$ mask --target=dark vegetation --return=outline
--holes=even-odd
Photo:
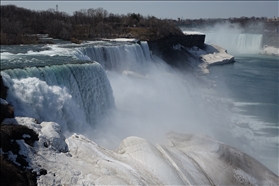
[[[38,135],[32,130],[25,126],[19,125],[17,123],[6,125],[1,122],[6,118],[14,118],[14,110],[11,104],[4,105],[6,104],[0,104],[1,108],[0,123],[1,123],[0,127],[0,131],[1,141],[0,147],[3,153],[2,152],[0,156],[1,178],[1,185],[6,186],[10,185],[13,186],[30,186],[37,185],[37,176],[38,176],[44,173],[44,170],[40,171],[39,175],[31,170],[26,167],[28,167],[28,163],[25,156],[19,153],[20,147],[16,140],[23,140],[27,145],[32,146],[34,145],[34,142],[38,140]],[[7,93],[8,88],[4,86],[1,74],[0,77],[0,99],[6,99]],[[16,164],[9,159],[7,153],[11,152],[16,155],[15,161],[17,162]],[[29,138],[23,135],[29,135]]]
[[[197,28],[203,28],[229,22],[233,24],[237,24],[248,32],[264,34],[264,43],[277,45],[279,18],[253,17],[246,17],[222,19],[180,19],[176,20],[168,19],[159,19],[153,16],[144,16],[140,14],[133,13],[123,14],[122,15],[110,13],[102,8],[95,8],[83,9],[76,11],[71,15],[64,12],[56,11],[52,8],[45,11],[36,11],[18,7],[14,5],[1,6],[1,25],[0,40],[1,44],[26,44],[46,42],[39,39],[36,34],[48,34],[53,38],[67,40],[75,43],[79,43],[83,40],[96,40],[102,38],[115,38],[119,37],[134,38],[141,40],[152,41],[175,35],[179,36],[184,35],[178,27]],[[274,37],[276,41],[274,44]]]
[[[12,124],[6,125],[1,124],[0,128],[1,140],[1,148],[4,153],[0,155],[1,165],[1,185],[18,185],[16,186],[36,185],[36,180],[37,174],[31,170],[27,169],[28,163],[25,156],[19,153],[20,147],[16,141],[17,140],[24,140],[25,143],[33,147],[34,142],[38,140],[38,135],[32,130],[24,126],[16,124]],[[18,164],[16,165],[8,159],[8,155],[5,153],[10,152],[17,155],[15,160]],[[24,138],[23,135],[28,134],[31,138]]]
[[[237,17],[225,19],[218,18],[206,19],[178,19],[178,21],[176,21],[178,26],[182,26],[194,28],[194,27],[199,28],[206,28],[212,26],[212,25],[229,23],[234,24],[238,24],[240,28],[244,28],[246,32],[255,32],[262,33],[265,29],[272,30],[276,29],[278,27],[279,19],[279,18],[256,17],[252,16],[254,17]]]
[[[158,39],[170,35],[183,35],[181,31],[172,21],[159,19],[153,16],[149,16],[145,17],[139,14],[131,13],[125,15],[121,15],[110,13],[102,8],[93,9],[93,8],[76,11],[71,15],[51,9],[44,11],[34,11],[23,8],[17,7],[14,5],[1,6],[1,44],[39,43],[39,41],[35,34],[47,34],[51,37],[58,39],[68,40],[74,42],[79,42],[79,40],[86,40],[104,38],[131,37],[143,40],[149,40]]]
[[[206,27],[226,22],[235,23],[249,32],[263,33],[265,38],[269,39],[270,34],[274,39],[274,35],[278,36],[278,30],[279,18],[269,19],[265,17],[246,17],[223,19],[180,19],[176,20],[166,19],[159,19],[153,16],[144,16],[140,14],[132,13],[128,13],[127,15],[110,13],[102,8],[95,8],[83,9],[76,11],[71,15],[64,12],[56,11],[53,9],[49,9],[45,11],[34,11],[12,5],[1,6],[1,28],[0,37],[1,44],[19,44],[38,43],[42,42],[35,34],[49,34],[50,37],[58,39],[68,40],[76,43],[80,43],[80,40],[95,40],[101,38],[114,38],[119,37],[134,38],[148,41],[157,40],[167,36],[176,35],[183,35],[179,27],[197,28]],[[265,32],[265,30],[273,31],[271,32]]]

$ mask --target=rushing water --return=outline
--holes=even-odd
[[[174,131],[184,133],[202,133],[234,146],[255,157],[266,165],[278,175],[278,59],[259,55],[241,56],[236,56],[236,63],[222,66],[211,67],[209,77],[196,77],[190,73],[182,74],[171,68],[163,61],[150,53],[146,42],[137,43],[123,42],[105,42],[101,41],[86,43],[82,45],[69,44],[8,46],[1,46],[1,65],[4,82],[9,88],[8,99],[15,107],[15,115],[33,117],[41,121],[45,120],[59,123],[65,135],[75,132],[81,132],[99,144],[107,147],[114,148],[126,137],[133,135],[139,136],[154,142],[160,142],[165,132]],[[203,78],[213,81],[216,86],[212,87]]]

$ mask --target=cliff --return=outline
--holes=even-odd
[[[203,34],[192,34],[188,35],[184,34],[185,35],[169,35],[169,36],[154,40],[150,41],[148,41],[149,49],[153,52],[151,53],[155,54],[160,57],[170,65],[177,67],[187,68],[189,65],[185,56],[181,51],[175,49],[175,46],[179,45],[190,48],[195,46],[201,49],[205,48],[204,40],[205,42],[205,35]]]
[[[1,113],[0,118],[0,123],[2,123],[2,121],[6,118],[13,118],[14,116],[14,110],[12,106],[12,105],[9,104],[6,100],[8,88],[4,85],[2,77],[2,75],[0,75],[0,109]]]

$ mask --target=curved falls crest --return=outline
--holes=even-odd
[[[42,67],[33,67],[21,69],[16,68],[4,70],[2,74],[5,85],[9,88],[8,99],[15,108],[15,115],[20,116],[26,116],[35,118],[41,121],[53,121],[59,123],[63,131],[78,131],[89,126],[94,127],[99,118],[109,110],[115,106],[112,89],[106,73],[103,68],[116,71],[131,70],[136,71],[143,68],[144,64],[150,62],[150,54],[147,42],[141,42],[141,44],[133,44],[101,46],[92,45],[76,48],[74,54],[79,60],[88,60],[88,63],[78,64],[72,64],[54,65]]]

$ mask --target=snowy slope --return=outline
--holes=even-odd
[[[209,45],[205,44],[205,46],[203,49],[193,46],[195,47],[188,48],[181,45],[172,46],[174,50],[179,50],[184,53],[187,57],[186,57],[189,61],[189,63],[194,69],[198,71],[202,74],[208,74],[209,72],[208,66],[230,63],[234,62],[234,58],[232,55],[228,54],[226,50],[223,48],[219,46],[215,45]]]
[[[166,136],[170,143],[169,145],[153,145],[144,139],[136,137],[129,137],[124,139],[117,150],[109,150],[102,147],[92,141],[81,135],[75,134],[66,139],[61,133],[59,125],[53,122],[44,122],[37,124],[35,119],[29,118],[17,117],[14,119],[6,119],[3,123],[9,124],[16,123],[27,126],[39,134],[39,141],[35,143],[33,147],[28,146],[22,140],[17,142],[22,146],[20,153],[26,156],[29,163],[29,167],[38,172],[42,169],[47,170],[47,174],[39,176],[37,181],[38,185],[127,185],[276,185],[279,181],[278,177],[257,161],[251,157],[233,148],[204,136],[189,134],[168,133]],[[13,156],[12,152],[8,152]]]

